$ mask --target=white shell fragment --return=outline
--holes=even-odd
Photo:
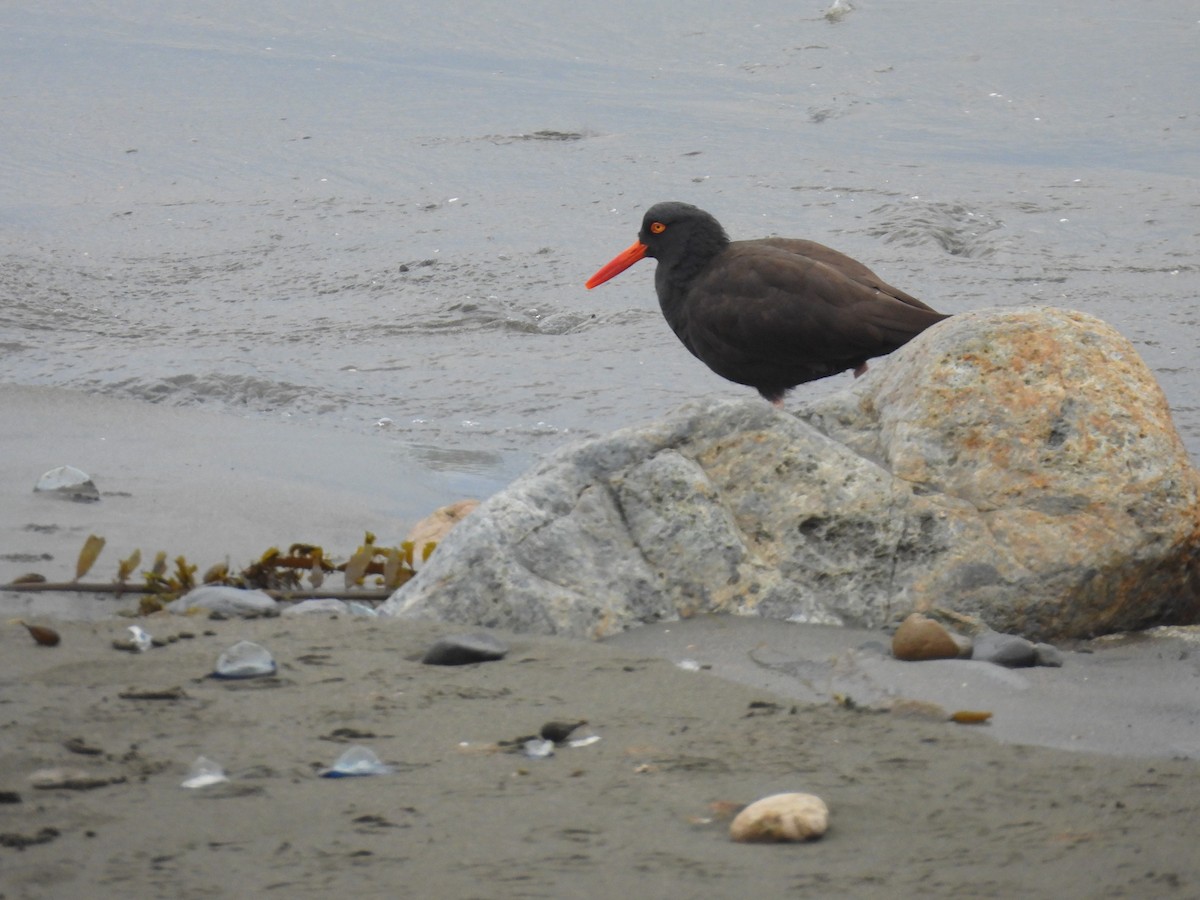
[[[61,466],[50,470],[43,474],[34,487],[34,492],[48,492],[66,499],[81,502],[92,502],[100,500],[100,494],[90,476],[86,473],[72,466]]]
[[[535,738],[526,741],[522,747],[522,751],[523,755],[530,759],[543,759],[554,755],[554,742],[550,740]]]
[[[802,793],[782,793],[763,798],[749,805],[736,816],[729,827],[732,840],[740,842],[801,842],[822,837],[828,826],[828,807],[818,796]]]
[[[195,789],[226,782],[229,780],[221,766],[204,756],[199,756],[193,763],[189,770],[188,776],[180,785],[185,788]]]
[[[130,648],[136,652],[144,652],[150,649],[153,645],[153,639],[151,635],[143,629],[138,626],[129,626],[128,629],[131,635],[129,642]]]

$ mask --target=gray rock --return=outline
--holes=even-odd
[[[222,585],[204,585],[194,589],[178,599],[168,604],[164,609],[175,614],[185,614],[200,610],[232,617],[270,615],[278,611],[278,602],[262,591],[241,589]]]
[[[453,635],[444,637],[435,642],[426,652],[421,661],[426,664],[432,665],[455,666],[503,659],[507,655],[509,648],[500,640],[489,634],[473,634],[469,635]]]
[[[692,403],[664,420],[562,449],[481,506],[448,536],[423,570],[385,603],[381,613],[579,637],[603,637],[637,624],[707,612],[743,613],[809,622],[877,627],[898,622],[911,612],[941,607],[979,619],[995,629],[1037,639],[1080,636],[1200,619],[1200,481],[1173,427],[1163,395],[1131,345],[1106,324],[1080,313],[1049,309],[1013,309],[959,315],[926,331],[841,392],[804,404],[792,415],[755,400]]]
[[[1062,667],[1064,663],[1064,658],[1062,652],[1056,647],[1050,644],[1041,642],[1034,644],[1034,648],[1037,666],[1050,667]]]
[[[334,598],[315,598],[299,601],[289,605],[283,605],[279,615],[286,617],[312,615],[344,616],[361,617],[375,617],[377,612],[374,608],[357,601],[345,601]]]
[[[34,492],[43,492],[54,496],[79,502],[99,502],[100,494],[93,480],[83,471],[70,465],[57,467],[43,474],[34,487]]]
[[[1010,668],[1022,668],[1037,665],[1037,654],[1034,644],[1028,640],[1019,636],[1001,633],[990,630],[985,630],[975,636],[971,660],[988,662]]]
[[[310,615],[322,615],[337,616],[350,614],[350,608],[346,602],[335,598],[320,598],[303,600],[283,607],[280,613],[281,617],[292,617]]]

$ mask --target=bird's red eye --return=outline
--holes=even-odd
[[[650,224],[649,230],[653,234],[661,234],[666,230],[667,226],[661,222],[656,221]]]

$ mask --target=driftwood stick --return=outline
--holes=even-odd
[[[148,585],[131,583],[37,582],[0,584],[0,590],[14,592],[44,592],[51,591],[110,594],[118,596],[129,595],[152,595],[170,593],[165,589],[161,589]],[[345,590],[329,589],[259,589],[276,600],[319,599],[336,599],[369,602],[386,600],[393,591],[386,589],[371,590],[365,589]]]

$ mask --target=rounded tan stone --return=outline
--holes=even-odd
[[[782,793],[763,798],[749,805],[736,816],[729,827],[732,840],[739,842],[800,842],[817,839],[824,834],[828,827],[829,811],[823,800],[815,795],[803,793]]]
[[[425,545],[431,543],[436,544],[441,542],[457,524],[479,506],[479,500],[470,499],[461,501],[439,508],[415,524],[407,535],[406,540],[412,542],[419,557]]]
[[[936,621],[917,613],[913,613],[904,620],[893,636],[892,645],[892,653],[896,659],[908,661],[920,661],[938,659],[952,659],[960,656],[960,648],[958,643],[947,629]]]

